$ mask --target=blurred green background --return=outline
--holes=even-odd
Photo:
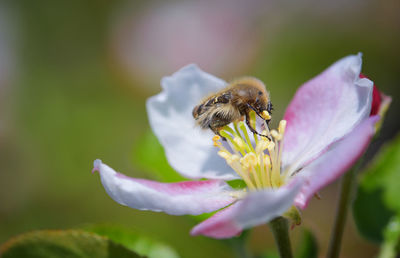
[[[138,143],[149,131],[145,105],[146,98],[160,91],[159,80],[188,63],[197,63],[206,71],[228,80],[243,75],[252,75],[262,79],[270,90],[275,109],[275,122],[279,120],[297,87],[343,56],[360,52],[364,54],[363,73],[375,81],[382,91],[394,98],[379,139],[373,145],[368,158],[386,141],[394,137],[400,128],[398,116],[400,91],[400,2],[396,0],[311,1],[302,0],[295,3],[266,1],[150,1],[136,2],[130,1],[84,0],[78,1],[23,0],[19,1],[0,1],[0,243],[20,233],[37,229],[62,229],[76,227],[90,223],[114,223],[162,241],[173,246],[182,257],[232,257],[232,252],[226,242],[200,237],[192,237],[187,233],[196,222],[189,217],[177,217],[151,212],[137,211],[117,204],[105,193],[98,176],[90,173],[94,159],[99,158],[114,168],[130,176],[157,179],[161,178],[136,161],[148,155],[137,150]],[[319,240],[322,255],[326,253],[337,197],[337,182],[321,192],[322,200],[313,200],[303,215],[303,226],[311,229]],[[351,216],[344,236],[342,257],[374,257],[378,247],[358,237]],[[261,226],[251,232],[249,248],[256,253],[275,247],[267,226]],[[292,230],[295,244],[302,227]]]

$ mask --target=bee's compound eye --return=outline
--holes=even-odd
[[[262,91],[259,91],[258,94],[259,95],[261,96],[263,94]]]

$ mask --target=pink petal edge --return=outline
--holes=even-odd
[[[353,164],[357,161],[367,148],[371,139],[375,133],[375,129],[374,125],[379,121],[380,117],[378,116],[374,116],[368,118],[355,128],[351,133],[335,144],[329,150],[298,173],[298,176],[305,178],[305,182],[300,192],[296,197],[295,202],[296,206],[302,209],[306,208],[311,198],[322,188],[335,180],[350,169]]]
[[[222,239],[237,236],[242,232],[242,228],[238,225],[236,225],[232,218],[235,214],[237,210],[240,205],[241,201],[238,201],[230,206],[218,212],[208,219],[200,223],[193,228],[190,232],[192,236],[201,235],[218,239]]]
[[[132,178],[116,172],[111,168],[100,161],[102,160],[94,160],[94,171],[100,171],[101,181],[106,191],[112,199],[121,204],[140,210],[150,210],[158,212],[163,212],[174,215],[182,215],[186,214],[197,215],[204,213],[211,212],[227,206],[236,200],[231,194],[235,191],[227,184],[221,180],[191,181],[175,183],[162,183],[144,179]]]
[[[282,157],[283,168],[288,168],[293,172],[309,163],[323,153],[329,146],[349,133],[362,121],[369,115],[371,109],[373,82],[366,78],[359,78],[362,63],[361,54],[343,58],[332,65],[322,73],[306,83],[299,88],[289,105],[285,113],[284,118],[287,122],[287,126],[284,138],[284,147]]]

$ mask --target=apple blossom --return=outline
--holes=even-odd
[[[379,119],[379,112],[371,113],[371,107],[376,104],[379,111],[381,103],[372,102],[373,82],[360,76],[362,59],[360,54],[346,57],[336,62],[322,73],[301,86],[290,103],[277,129],[269,131],[268,127],[264,126],[264,133],[270,136],[271,140],[250,133],[243,122],[237,122],[223,128],[220,133],[228,140],[223,142],[209,130],[200,130],[192,117],[192,109],[205,96],[226,86],[226,82],[202,71],[195,65],[188,65],[171,76],[163,78],[162,83],[163,91],[146,102],[151,127],[163,146],[169,163],[176,171],[189,178],[195,179],[208,178],[203,181],[191,181],[176,183],[162,183],[141,179],[131,178],[116,172],[99,160],[94,161],[94,171],[99,171],[102,183],[106,191],[114,200],[123,205],[142,210],[162,211],[174,215],[190,214],[194,215],[217,211],[213,216],[194,227],[190,234],[195,235],[200,234],[216,238],[228,238],[239,234],[244,229],[265,223],[279,216],[289,217],[299,223],[299,216],[297,208],[304,209],[311,198],[322,188],[346,172],[363,153],[375,132],[375,124]],[[233,189],[225,181],[241,178],[246,184],[246,189]],[[251,123],[257,123],[254,113]]]

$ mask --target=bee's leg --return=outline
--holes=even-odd
[[[249,107],[261,118],[265,121],[268,128],[268,130],[270,130],[269,125],[270,120],[268,120],[264,119],[261,115],[254,107],[247,103],[248,107]]]
[[[258,135],[266,138],[270,140],[271,142],[271,138],[269,136],[262,134],[258,133],[251,125],[250,121],[250,117],[248,113],[246,113],[246,120],[245,118],[246,122],[246,123],[251,132],[252,132]]]
[[[248,107],[252,109],[258,116],[264,120],[264,119],[258,111],[251,105],[247,103],[246,103]]]

